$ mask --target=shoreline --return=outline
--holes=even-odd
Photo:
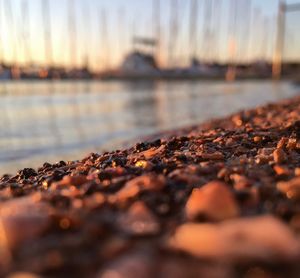
[[[68,163],[45,164],[37,170],[26,168],[20,171],[14,176],[4,175],[0,180],[0,276],[22,271],[39,275],[101,277],[113,272],[120,277],[130,277],[133,270],[141,277],[195,277],[232,277],[252,274],[279,275],[278,277],[299,275],[300,241],[300,96],[239,112],[223,118],[207,121],[202,124],[149,137],[131,148],[100,154],[91,154],[81,160]]]

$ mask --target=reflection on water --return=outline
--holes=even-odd
[[[90,152],[121,147],[123,142],[155,132],[196,123],[212,117],[222,116],[243,108],[251,107],[269,101],[292,96],[297,94],[297,88],[287,83],[274,84],[270,82],[262,81],[258,82],[250,81],[228,84],[221,82],[197,82],[52,82],[8,82],[0,84],[0,173],[11,172],[23,167],[36,167],[46,161],[54,162],[61,159],[77,159]]]

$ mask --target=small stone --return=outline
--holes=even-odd
[[[232,120],[236,126],[242,126],[243,125],[243,121],[241,115],[234,115],[232,118]]]
[[[13,248],[17,246],[27,240],[32,239],[37,236],[41,234],[49,227],[50,223],[50,209],[46,203],[39,202],[35,202],[34,198],[30,197],[23,197],[13,200],[2,203],[0,210],[0,227],[1,241],[5,240],[4,244],[8,244],[9,248]]]
[[[251,218],[230,220],[222,222],[219,224],[198,224],[192,223],[184,224],[176,229],[175,234],[169,240],[168,245],[172,248],[184,251],[196,257],[210,259],[225,261],[261,261],[265,262],[286,261],[294,260],[300,255],[300,246],[297,239],[288,226],[272,216],[261,216]]]
[[[176,181],[176,182],[185,184],[189,186],[194,186],[200,183],[201,181],[201,177],[192,173],[187,172],[187,169],[177,169],[168,174],[168,178],[169,178],[172,180]]]
[[[147,208],[143,202],[137,200],[128,210],[128,212],[122,215],[119,220],[119,223],[121,230],[130,235],[139,236],[154,235],[158,234],[160,230],[160,226],[158,221],[153,213]]]
[[[286,175],[286,176],[290,174],[290,170],[286,167],[278,165],[274,165],[274,167],[273,168],[277,175],[281,176],[282,175]]]
[[[147,175],[143,175],[135,178],[127,182],[122,189],[117,192],[117,196],[119,200],[124,200],[135,197],[136,196],[141,192],[146,191],[153,191],[157,192],[161,191],[164,187],[166,183],[165,178],[163,175],[159,175],[149,174]]]
[[[273,157],[275,162],[278,163],[282,163],[286,161],[287,160],[287,156],[283,149],[281,148],[277,148],[273,153]]]
[[[293,199],[300,200],[300,177],[296,177],[288,181],[282,181],[277,183],[277,189],[281,192],[286,194],[286,195],[289,199]]]
[[[224,159],[224,155],[221,152],[217,151],[213,153],[202,153],[201,156],[203,159],[208,160],[222,160]]]
[[[237,174],[231,174],[230,177],[230,179],[234,181],[234,188],[237,190],[239,190],[247,188],[251,186],[252,184],[251,182],[246,176]]]
[[[235,217],[239,215],[239,208],[235,200],[233,193],[229,189],[227,185],[221,182],[217,181],[212,181],[200,188],[194,188],[187,202],[185,207],[185,211],[187,219],[191,220],[195,220],[201,217],[216,221],[224,220],[225,219]]]
[[[274,148],[261,148],[263,149],[259,149],[256,157],[256,163],[259,164],[265,164],[272,160],[273,158],[273,157],[272,153],[274,152]]]
[[[284,148],[288,141],[288,138],[284,137],[283,137],[278,141],[277,146],[278,149]]]
[[[135,165],[137,167],[142,168],[146,170],[151,170],[153,168],[153,164],[151,162],[144,160],[140,160],[136,162]]]
[[[65,189],[67,187],[78,187],[82,185],[88,181],[85,175],[78,175],[76,176],[64,176],[60,181],[54,182],[51,184],[50,189],[52,191]]]
[[[151,159],[157,155],[163,152],[165,148],[165,145],[161,145],[161,146],[157,148],[155,147],[149,149],[132,155],[132,158],[143,157],[146,159]]]
[[[83,184],[87,182],[87,180],[86,176],[82,175],[77,175],[75,176],[64,176],[64,177],[60,183],[62,185],[72,185],[77,187],[82,185]]]
[[[265,156],[269,156],[270,155],[274,152],[274,148],[261,148],[263,149],[259,149],[258,154]]]
[[[255,136],[253,139],[254,142],[256,143],[261,142],[262,138],[259,136]]]
[[[286,147],[287,149],[291,149],[292,150],[297,148],[297,139],[295,138],[290,138],[287,143]]]

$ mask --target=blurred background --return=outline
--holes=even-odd
[[[235,111],[299,94],[300,88],[300,1],[285,0],[88,0],[0,0],[0,174],[15,171],[23,167],[36,167],[46,162],[81,159],[86,153],[121,148],[125,143],[154,133],[198,123],[207,119],[227,115]]]

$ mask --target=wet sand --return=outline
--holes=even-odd
[[[158,138],[138,143],[131,148],[100,154],[93,153],[78,161],[66,162],[62,161],[55,164],[46,163],[37,169],[26,168],[11,176],[7,174],[0,179],[0,274],[5,275],[18,272],[49,277],[132,277],[133,273],[138,277],[296,277],[300,275],[300,154],[300,97],[290,99],[240,112],[230,116],[166,134]]]

